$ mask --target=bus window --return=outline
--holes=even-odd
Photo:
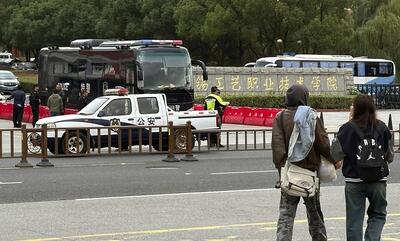
[[[366,76],[365,73],[365,63],[363,62],[358,62],[357,65],[357,69],[358,71],[357,76]]]
[[[334,61],[321,61],[320,63],[320,67],[323,68],[338,68],[338,62]]]
[[[283,63],[283,66],[281,67],[288,68],[300,68],[300,61],[283,61],[282,65]]]
[[[389,76],[393,75],[393,67],[392,63],[379,63],[379,76]]]
[[[353,74],[354,76],[358,76],[358,75],[355,63],[353,62],[340,62],[339,66],[341,67],[339,68],[348,68],[353,69]]]
[[[318,62],[314,62],[304,61],[303,63],[302,61],[303,68],[318,68]]]

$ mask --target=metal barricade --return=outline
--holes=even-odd
[[[371,95],[374,99],[374,102],[377,107],[387,109],[400,108],[400,85],[393,85],[373,84],[360,84],[355,86],[360,93]]]
[[[128,126],[93,127],[71,128],[49,128],[45,125],[40,128],[26,128],[25,124],[22,128],[0,129],[0,158],[20,158],[20,162],[15,166],[22,167],[33,167],[27,160],[33,157],[42,159],[37,165],[43,167],[53,166],[49,159],[60,156],[82,156],[128,154],[138,154],[167,153],[167,157],[162,161],[197,161],[193,153],[216,151],[238,151],[271,150],[270,142],[272,134],[272,128],[258,129],[235,129],[223,130],[219,129],[207,130],[194,130],[189,121],[184,125],[174,126],[171,121],[167,126],[148,126],[144,127]],[[395,140],[395,150],[400,151],[400,125],[398,130],[391,131]],[[337,132],[332,131],[328,133],[330,141],[336,136]],[[215,146],[211,146],[211,140],[214,136],[216,141]],[[183,155],[182,159],[177,159],[176,154]]]

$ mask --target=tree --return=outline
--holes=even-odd
[[[377,58],[385,58],[393,60],[395,63],[400,64],[400,54],[398,50],[400,46],[400,35],[398,34],[400,31],[400,0],[393,0],[387,5],[383,5],[377,10],[377,14],[362,27],[357,29],[354,39],[354,46],[353,54],[360,55],[366,55]]]

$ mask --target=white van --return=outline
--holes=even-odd
[[[12,54],[7,52],[3,52],[5,53],[0,53],[0,64],[9,65],[11,65],[14,59],[13,58]]]

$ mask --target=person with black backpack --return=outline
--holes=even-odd
[[[393,143],[391,133],[387,126],[381,121],[377,119],[375,106],[372,97],[368,95],[360,94],[353,101],[353,107],[350,120],[340,127],[337,137],[332,144],[331,151],[332,155],[335,160],[343,160],[342,172],[345,178],[346,223],[346,235],[348,241],[362,241],[364,236],[364,241],[376,241],[381,240],[381,235],[386,219],[387,212],[386,187],[386,181],[389,173],[388,164],[393,161]],[[366,206],[366,199],[368,199],[369,205],[367,209],[368,220],[365,233],[363,236],[363,224]]]

